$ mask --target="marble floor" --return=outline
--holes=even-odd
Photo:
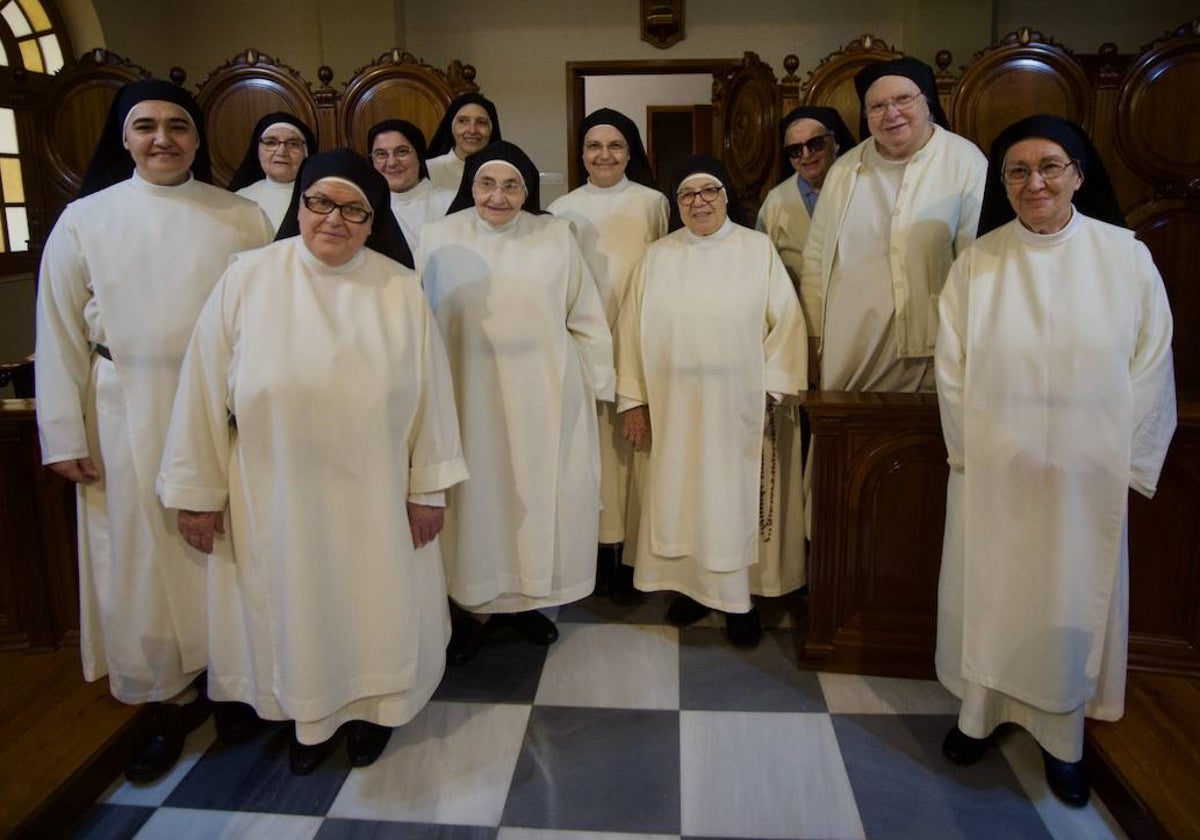
[[[937,683],[807,672],[797,669],[787,610],[777,603],[763,609],[769,628],[759,649],[747,652],[730,648],[715,617],[681,631],[661,621],[670,596],[656,594],[635,608],[618,608],[596,597],[558,610],[559,642],[543,650],[499,630],[472,663],[449,671],[433,700],[410,724],[397,730],[380,760],[370,768],[352,770],[341,748],[311,777],[291,777],[287,768],[287,729],[274,724],[249,744],[229,748],[216,742],[211,720],[189,737],[184,758],[169,776],[148,787],[115,780],[77,829],[74,840],[230,840],[244,838],[283,840],[647,840],[654,838],[869,838],[873,840],[1056,840],[1125,838],[1098,799],[1082,810],[1067,809],[1046,790],[1037,745],[1021,731],[1006,732],[980,765],[953,767],[940,754],[940,740],[953,722],[956,703]]]

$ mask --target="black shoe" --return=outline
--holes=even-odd
[[[760,618],[756,607],[752,606],[747,613],[725,613],[725,619],[727,635],[734,646],[747,649],[756,647],[762,639],[762,627]]]
[[[623,563],[619,553],[610,594],[611,602],[620,606],[635,606],[643,602],[645,597],[634,585],[634,567]]]
[[[347,729],[347,752],[352,767],[365,767],[374,763],[384,750],[392,734],[392,728],[359,720],[349,722]]]
[[[311,774],[320,765],[333,749],[335,739],[332,737],[323,742],[312,745],[306,745],[299,742],[293,725],[289,747],[289,768],[293,775],[303,776]]]
[[[253,707],[245,703],[237,702],[219,702],[214,704],[214,718],[218,739],[225,744],[232,745],[244,743],[252,739],[261,730],[263,722],[258,716]]]
[[[149,783],[165,775],[177,762],[182,752],[186,734],[200,725],[207,718],[212,704],[202,695],[195,700],[185,705],[154,703],[149,738],[141,745],[125,769],[126,778],[133,783]]]
[[[470,618],[460,618],[452,621],[452,635],[447,648],[447,661],[454,666],[460,666],[465,664],[475,657],[484,643],[486,636],[486,624]]]
[[[981,760],[986,752],[990,745],[990,738],[976,738],[967,735],[955,726],[946,735],[942,744],[942,753],[953,763],[960,766],[970,766]]]
[[[686,595],[679,595],[669,606],[665,616],[668,623],[678,627],[683,627],[693,624],[706,616],[711,612],[711,608],[703,605]]]
[[[1058,759],[1043,749],[1042,754],[1047,784],[1056,797],[1066,805],[1078,808],[1087,804],[1090,793],[1090,785],[1082,761],[1068,762]]]
[[[619,545],[602,544],[598,546],[596,564],[596,571],[594,593],[598,595],[611,597],[615,584],[615,576],[619,560]]]
[[[531,610],[507,615],[507,620],[526,641],[543,646],[547,646],[558,640],[559,634],[554,622],[537,610]]]

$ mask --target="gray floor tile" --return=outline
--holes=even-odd
[[[98,804],[89,810],[70,836],[71,840],[131,840],[156,810],[152,807],[110,804]]]
[[[248,743],[232,746],[216,743],[205,754],[168,797],[165,804],[172,807],[324,816],[351,769],[340,737],[333,751],[311,775],[300,777],[292,775],[288,766],[289,726],[275,723]]]
[[[464,826],[425,824],[402,822],[327,818],[314,840],[496,840],[496,828],[477,826]]]
[[[525,641],[510,626],[490,630],[487,641],[473,660],[461,666],[447,665],[443,680],[433,696],[433,700],[503,703],[532,703],[535,697],[548,649]]]
[[[678,712],[656,710],[585,709],[566,707],[533,707],[501,822],[505,826],[520,826],[610,832],[678,833],[680,812]]]
[[[162,807],[157,810],[136,836],[134,840],[247,840],[261,838],[273,840],[313,840],[322,822],[320,817],[270,813],[254,813]]]
[[[797,668],[793,633],[783,630],[766,630],[759,646],[752,650],[742,650],[732,647],[721,630],[691,627],[680,630],[680,708],[690,710],[825,712],[826,708],[817,675]]]
[[[625,606],[616,605],[606,597],[598,595],[592,595],[573,603],[565,605],[560,609],[558,621],[565,622],[643,624],[665,624],[666,609],[675,596],[673,592],[644,593],[641,602],[635,605]]]
[[[1050,840],[1051,836],[999,750],[991,750],[978,764],[966,768],[954,766],[940,754],[940,742],[955,720],[954,716],[926,715],[833,715],[833,724],[868,837],[872,840],[922,840],[929,838],[948,840]]]

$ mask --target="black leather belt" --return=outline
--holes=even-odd
[[[106,346],[99,344],[93,345],[95,353],[112,362],[113,358],[110,351]]]

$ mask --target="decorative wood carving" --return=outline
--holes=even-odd
[[[199,104],[204,113],[215,183],[227,184],[243,158],[254,126],[263,115],[276,111],[291,113],[307,123],[317,136],[318,146],[322,145],[318,112],[311,86],[297,70],[253,48],[248,48],[209,73],[199,84],[196,95]]]
[[[860,121],[861,108],[853,83],[854,76],[867,65],[903,57],[904,53],[893,49],[885,42],[868,33],[846,44],[839,50],[825,57],[809,75],[803,87],[804,104],[837,108],[848,127],[857,137]]]
[[[718,155],[737,187],[738,197],[750,214],[756,214],[765,194],[774,184],[774,176],[777,172],[778,143],[776,129],[781,115],[779,111],[779,96],[774,73],[754,52],[745,52],[740,66],[714,74],[713,97],[714,140],[720,138]]]
[[[1024,28],[1005,36],[1000,42],[975,54],[964,70],[953,92],[948,116],[955,131],[974,141],[986,152],[1001,130],[1016,121],[1035,113],[1053,113],[1077,123],[1090,131],[1094,104],[1093,87],[1083,67],[1071,52],[1040,32]]]
[[[684,38],[685,0],[641,0],[640,13],[641,39],[659,48],[667,49]]]

